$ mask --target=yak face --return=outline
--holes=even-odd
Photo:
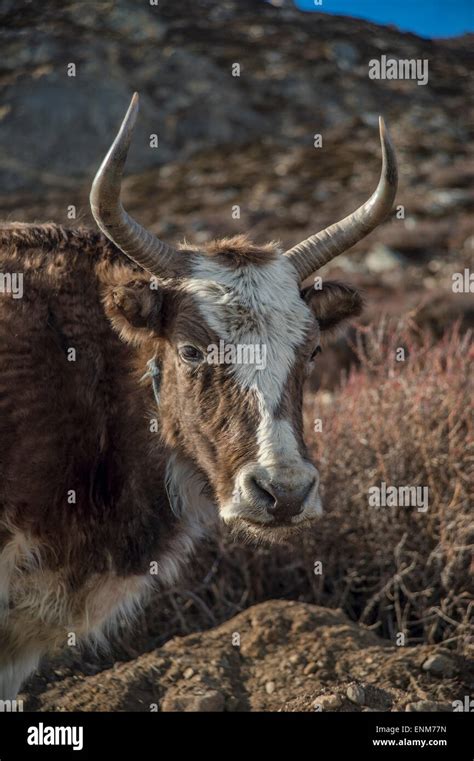
[[[364,204],[340,221],[311,236],[281,254],[272,245],[258,248],[243,238],[217,242],[203,251],[180,251],[154,235],[126,213],[120,201],[121,181],[140,102],[135,93],[117,134],[93,181],[90,197],[92,213],[100,229],[136,265],[162,282],[159,291],[125,286],[107,296],[117,309],[113,321],[128,340],[139,341],[138,333],[154,335],[162,365],[162,421],[164,438],[199,466],[210,482],[224,520],[253,534],[268,536],[308,522],[320,512],[317,470],[308,462],[302,438],[301,404],[304,369],[319,347],[320,333],[360,310],[360,298],[350,289],[327,283],[322,292],[301,289],[305,281],[327,263],[357,243],[387,217],[393,206],[397,185],[396,156],[383,120],[378,119],[383,163],[377,188]]]
[[[159,283],[145,275],[133,281],[108,289],[105,306],[114,326],[125,340],[139,344],[153,337],[160,366],[160,414],[163,439],[175,450],[194,462],[207,478],[224,521],[234,529],[256,536],[282,537],[292,528],[305,526],[321,512],[318,471],[309,460],[302,435],[302,394],[305,375],[317,357],[324,332],[361,311],[360,295],[348,287],[328,282],[318,291],[311,287],[301,291],[292,264],[272,246],[256,247],[241,237],[212,244],[205,253],[183,252],[192,262],[188,278]]]

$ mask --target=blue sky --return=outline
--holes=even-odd
[[[424,37],[447,37],[459,35],[468,32],[474,32],[474,0],[392,0],[388,2],[384,0],[322,0],[322,6],[316,6],[314,0],[294,0],[296,6],[303,10],[308,10],[357,17],[382,24],[394,24],[404,31],[410,31]]]

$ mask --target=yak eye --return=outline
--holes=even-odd
[[[191,363],[197,363],[201,362],[204,358],[203,354],[200,350],[195,347],[191,345],[184,345],[179,348],[178,352],[181,359],[186,362]]]
[[[313,361],[317,355],[321,353],[322,351],[321,347],[318,345],[313,351],[310,357],[310,361]]]

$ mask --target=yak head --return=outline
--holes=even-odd
[[[320,288],[306,284],[318,269],[362,238],[386,217],[392,207],[397,185],[396,157],[381,119],[382,170],[379,183],[371,198],[351,215],[284,252],[275,244],[256,246],[245,236],[219,240],[201,248],[172,247],[142,227],[125,212],[120,202],[121,177],[138,109],[138,99],[135,95],[115,140],[95,178],[91,193],[91,206],[95,221],[108,238],[143,270],[141,275],[110,289],[107,298],[108,313],[123,338],[134,343],[155,338],[160,367],[160,416],[163,439],[176,451],[181,452],[207,479],[223,520],[235,528],[257,537],[280,538],[296,527],[304,527],[321,512],[318,472],[308,457],[302,433],[302,398],[304,377],[318,355],[323,337],[346,319],[360,313],[362,303],[359,294],[348,286],[328,281]]]

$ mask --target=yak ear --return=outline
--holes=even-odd
[[[363,307],[363,300],[359,292],[350,286],[334,281],[324,281],[322,288],[318,290],[311,286],[302,291],[302,297],[310,308],[318,321],[322,333],[327,337],[345,321],[353,318],[361,314]]]
[[[104,305],[106,313],[111,322],[113,327],[124,341],[138,345],[153,338],[158,338],[161,332],[163,307],[163,290],[159,288],[151,288],[149,277],[138,278],[118,285],[111,285],[106,288],[104,299]]]

